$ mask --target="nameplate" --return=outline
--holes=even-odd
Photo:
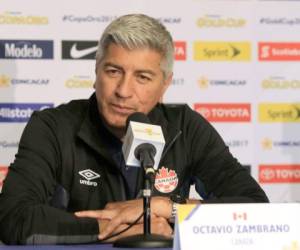
[[[300,204],[295,203],[275,204],[252,203],[250,204],[216,204],[194,205],[179,205],[175,226],[174,245],[173,250],[197,250],[201,249],[206,250],[266,250],[270,249],[275,250],[300,250]]]

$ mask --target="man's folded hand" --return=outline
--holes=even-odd
[[[98,210],[80,211],[75,213],[76,216],[81,217],[85,217],[94,218],[98,220],[99,228],[99,239],[102,240],[114,234],[119,232],[134,222],[142,215],[143,211],[143,202],[141,198],[137,200],[131,200],[127,201],[117,202],[108,203],[103,210]],[[153,197],[151,201],[151,208],[152,212],[151,217],[151,233],[159,234],[167,236],[171,236],[172,230],[167,220],[169,219],[171,212],[171,205],[169,199],[164,197]],[[118,238],[136,234],[140,234],[143,233],[143,217],[140,218],[134,226],[119,236],[112,239],[115,240]]]

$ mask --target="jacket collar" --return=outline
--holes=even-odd
[[[95,92],[90,98],[88,107],[80,128],[77,135],[87,144],[98,153],[100,154],[113,164],[113,161],[111,157],[111,153],[107,148],[107,142],[103,138],[108,132],[110,140],[119,140],[105,128],[99,114]],[[165,112],[165,108],[163,104],[157,104],[148,115],[148,116],[152,124],[161,126],[165,140],[165,147],[164,151],[169,148],[168,146],[179,133],[179,129],[175,128],[173,124],[169,123],[166,117]]]
[[[166,105],[158,103],[154,108],[148,115],[149,118],[152,124],[153,124],[161,126],[165,140],[165,145],[163,154],[164,156],[166,152],[170,147],[171,145],[180,134],[181,133],[180,129],[177,128],[171,123],[167,120],[166,107]]]
[[[88,107],[85,114],[79,130],[77,136],[81,139],[94,150],[101,155],[107,160],[113,164],[114,164],[113,160],[111,156],[111,153],[107,147],[107,143],[104,138],[105,135],[107,138],[107,133],[111,134],[110,138],[114,140],[119,140],[115,136],[110,133],[104,126],[100,117],[97,105],[96,94],[95,96],[95,92],[90,98]]]

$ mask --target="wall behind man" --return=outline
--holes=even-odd
[[[189,0],[185,1],[161,0],[101,0],[78,1],[64,0],[59,2],[30,0],[25,1],[11,0],[2,0],[0,4],[0,153],[0,189],[9,165],[13,160],[17,149],[20,136],[33,110],[54,106],[72,99],[87,98],[93,93],[94,71],[94,59],[97,42],[104,28],[115,18],[124,14],[141,12],[157,18],[166,25],[173,35],[176,49],[175,58],[174,80],[163,101],[167,103],[187,103],[211,122],[222,136],[232,152],[260,183],[273,202],[300,201],[300,136],[299,132],[300,112],[300,74],[298,69],[300,60],[300,20],[299,15],[300,1],[265,1],[251,0],[219,1]]]

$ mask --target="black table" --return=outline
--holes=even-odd
[[[28,250],[32,249],[41,250],[116,250],[120,249],[124,250],[126,249],[128,250],[130,248],[115,248],[110,244],[85,244],[83,245],[38,245],[34,246],[8,245],[0,245],[0,250]],[[131,249],[142,250],[148,250],[152,249],[152,250],[156,249],[167,250],[172,250],[172,248],[133,248]]]

